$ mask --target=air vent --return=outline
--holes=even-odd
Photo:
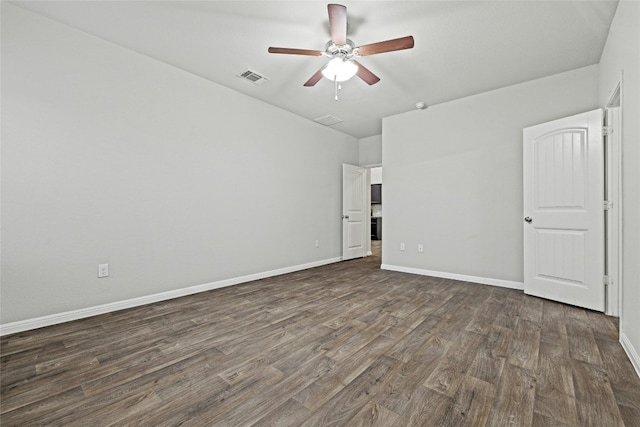
[[[247,70],[239,74],[237,74],[237,77],[244,79],[253,83],[257,85],[261,85],[265,83],[270,80],[268,77],[262,75],[251,70]]]
[[[314,121],[324,125],[327,126],[331,126],[342,122],[342,119],[340,119],[334,116],[330,115],[327,115],[322,117],[314,119]]]

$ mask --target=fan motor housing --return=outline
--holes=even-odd
[[[331,57],[340,57],[344,59],[347,59],[354,56],[355,45],[352,40],[346,39],[346,45],[336,45],[332,40],[328,41],[325,47],[325,52],[326,56]]]

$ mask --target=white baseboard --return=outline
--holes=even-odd
[[[638,352],[634,347],[624,332],[621,332],[619,341],[631,362],[635,370],[639,378],[640,376],[640,356]]]
[[[499,279],[488,278],[451,273],[406,267],[385,264],[381,264],[381,269],[420,275],[457,280],[495,286],[515,289],[524,290],[524,284],[521,282],[510,281]]]
[[[337,257],[304,264],[218,281],[136,298],[55,314],[0,325],[0,336],[45,327],[107,313],[189,295],[266,278],[320,266],[341,261],[341,257]]]

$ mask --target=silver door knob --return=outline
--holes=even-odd
[[[525,216],[524,221],[528,223],[532,223],[533,219],[530,217],[526,217]]]

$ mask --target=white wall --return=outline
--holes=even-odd
[[[640,214],[640,3],[636,1],[621,1],[618,6],[600,62],[600,105],[606,105],[620,78],[620,73],[623,72],[622,99],[623,116],[622,120],[623,204],[623,253],[621,331],[621,339],[640,375]]]
[[[370,167],[371,180],[371,184],[382,184],[382,167],[372,167],[371,169]]]
[[[359,154],[360,166],[378,166],[382,164],[382,135],[375,135],[370,137],[359,139]]]
[[[516,85],[383,119],[384,217],[383,264],[385,268],[434,274],[468,276],[468,280],[519,287],[523,280],[523,229],[522,128],[536,124],[597,108],[598,66],[592,66]],[[424,244],[424,253],[417,253],[417,244]],[[399,251],[400,242],[406,243],[406,251]]]
[[[5,324],[283,268],[332,259],[341,256],[341,163],[358,164],[358,140],[159,62],[2,2],[2,245],[1,324]],[[96,278],[98,263],[110,263],[110,278]]]

